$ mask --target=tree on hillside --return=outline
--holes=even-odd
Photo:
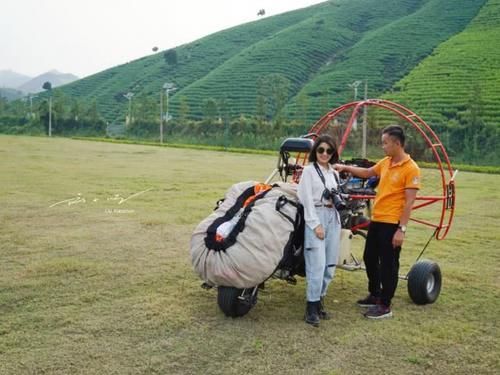
[[[259,125],[262,126],[267,119],[267,97],[268,95],[267,90],[267,86],[264,77],[260,77],[257,81],[257,87],[256,110],[256,115]]]
[[[320,103],[320,112],[321,116],[326,113],[330,111],[332,109],[329,102],[329,93],[328,88],[325,87],[322,92],[321,94]]]
[[[79,101],[77,100],[79,99],[72,99],[70,106],[69,112],[71,119],[75,121],[76,122],[78,122],[81,116],[81,106]]]
[[[218,112],[218,106],[217,102],[214,98],[210,98],[203,101],[203,109],[204,119],[210,121],[208,122],[213,122],[217,118]]]
[[[52,107],[52,126],[54,132],[61,133],[64,129],[64,124],[63,120],[67,118],[68,109],[67,97],[63,94],[61,92],[57,92],[54,96]]]
[[[284,75],[277,73],[259,77],[257,81],[257,99],[256,112],[259,123],[263,123],[264,119],[272,119],[276,128],[279,129],[284,121],[284,115],[283,110],[288,100],[289,95],[290,81]]]
[[[288,100],[290,84],[290,81],[284,75],[280,74],[270,74],[268,77],[270,97],[271,101],[271,107],[273,110],[273,117],[276,129],[280,129],[285,118],[283,110]]]
[[[229,100],[227,98],[223,98],[218,101],[218,108],[219,116],[224,120],[228,119],[230,116],[230,109],[231,109]]]
[[[150,137],[152,136],[157,137],[159,134],[159,118],[158,114],[159,112],[158,103],[154,97],[142,95],[136,97],[134,102],[135,104],[133,122],[129,124],[127,131],[131,134],[138,136]]]
[[[188,118],[189,112],[189,106],[188,101],[186,96],[181,96],[179,100],[179,120],[181,124],[186,124]]]
[[[302,92],[298,95],[297,100],[297,109],[298,111],[297,116],[301,121],[303,125],[307,125],[308,105],[308,100],[307,95],[303,92]]]
[[[164,53],[164,58],[167,64],[170,65],[176,65],[177,63],[177,53],[175,49],[173,48],[168,50]]]
[[[0,96],[0,115],[4,113],[8,107],[8,103],[7,99],[2,96]]]
[[[100,117],[97,106],[97,102],[95,98],[93,99],[92,99],[90,103],[86,106],[84,114],[85,118],[92,123],[96,123],[99,121]]]
[[[49,93],[48,104],[48,112],[46,130],[49,137],[52,135],[52,84],[48,81],[46,81],[41,87]]]
[[[490,126],[484,121],[483,116],[484,104],[480,85],[477,82],[473,87],[469,100],[468,107],[465,118],[465,125],[463,128],[463,134],[459,134],[458,138],[462,140],[463,144],[463,155],[466,161],[473,164],[479,160],[484,160],[490,157],[486,157],[490,152],[492,156],[498,158],[497,153],[497,148],[499,132],[497,126]]]

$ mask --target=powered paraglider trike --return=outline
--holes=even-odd
[[[450,229],[455,208],[455,174],[443,144],[434,131],[418,115],[401,105],[385,100],[371,99],[345,104],[329,112],[313,125],[306,136],[285,139],[280,148],[277,167],[264,183],[269,184],[276,180],[284,182],[299,183],[302,169],[306,164],[314,139],[322,134],[329,134],[339,141],[339,154],[342,162],[368,168],[384,156],[380,144],[380,130],[387,125],[396,123],[404,128],[407,140],[406,150],[421,168],[423,183],[412,209],[411,222],[418,225],[420,231],[429,230],[429,236],[408,272],[399,277],[408,281],[408,292],[412,301],[417,304],[427,304],[435,302],[440,294],[442,277],[440,268],[436,262],[421,258],[432,239],[441,240],[445,238]],[[342,233],[341,242],[341,253],[336,266],[346,270],[364,269],[359,252],[363,249],[369,222],[371,202],[375,195],[377,182],[371,179],[361,179],[341,174],[341,193],[346,197],[347,207],[341,214]],[[205,285],[209,287],[216,286],[218,290],[218,304],[225,315],[235,317],[244,315],[256,304],[259,285],[248,287],[238,287],[234,285]],[[269,277],[283,279],[290,283],[296,283],[295,275],[305,276],[302,250],[300,246],[295,246],[287,258],[286,268],[282,260]],[[417,229],[417,225],[411,227]]]

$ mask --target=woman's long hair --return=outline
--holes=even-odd
[[[313,146],[309,154],[309,161],[310,163],[317,162],[317,150],[319,146],[321,143],[325,143],[329,145],[333,150],[333,152],[329,160],[329,164],[333,164],[338,162],[339,158],[338,150],[336,145],[332,136],[325,134],[320,136],[315,140],[315,141]]]

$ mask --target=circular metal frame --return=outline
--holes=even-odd
[[[429,196],[417,196],[416,203],[412,209],[415,210],[433,204],[441,204],[441,214],[439,219],[435,222],[413,218],[409,219],[415,222],[431,227],[435,229],[435,238],[441,240],[445,238],[451,226],[454,214],[455,206],[455,184],[454,180],[456,174],[453,170],[445,148],[436,134],[424,120],[412,111],[399,104],[385,100],[379,99],[367,99],[369,100],[357,101],[346,104],[330,111],[312,126],[310,133],[314,138],[323,132],[330,123],[337,117],[345,111],[352,110],[338,150],[340,156],[346,145],[347,141],[358,115],[365,106],[371,106],[381,108],[392,112],[412,126],[422,137],[433,154],[436,161],[440,175],[440,186],[441,194]],[[300,152],[297,156],[297,162],[301,164],[306,164],[308,154]],[[356,196],[352,198],[362,199],[371,198],[371,197]]]

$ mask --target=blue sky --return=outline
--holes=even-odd
[[[0,16],[0,70],[10,69],[23,74],[34,76],[53,69],[83,77],[146,55],[152,53],[152,48],[156,46],[161,50],[171,48],[194,40],[217,31],[243,23],[260,19],[257,13],[259,9],[265,9],[266,13],[265,17],[323,2],[322,0],[141,0],[2,0]]]

